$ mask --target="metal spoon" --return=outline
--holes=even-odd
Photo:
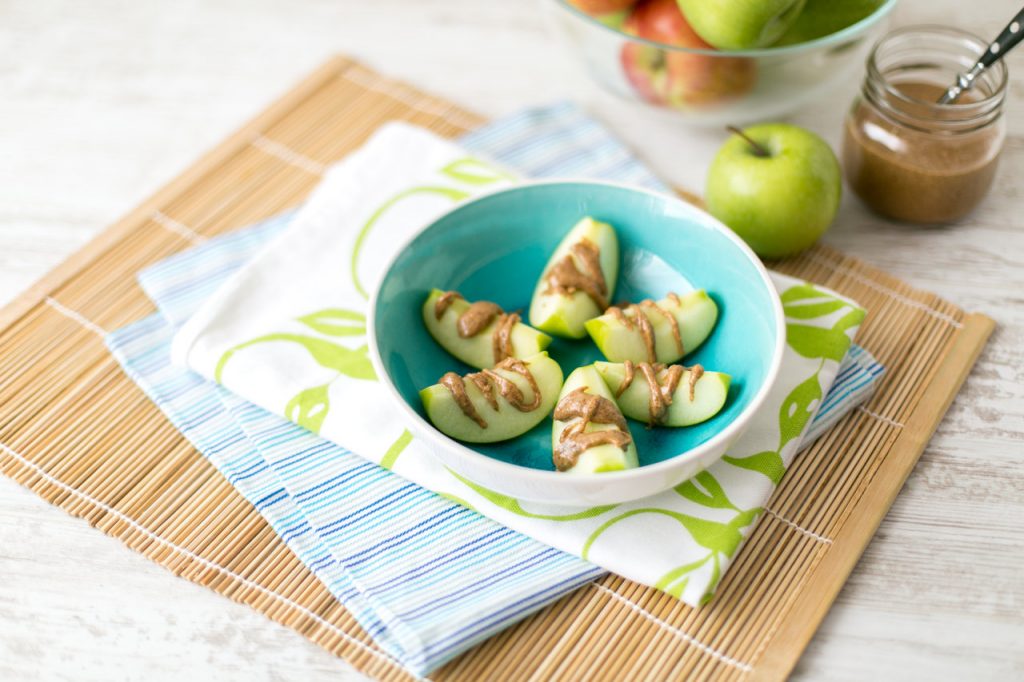
[[[1003,30],[996,39],[985,51],[973,67],[966,73],[959,73],[955,83],[942,96],[938,101],[939,104],[952,104],[966,91],[972,88],[976,79],[990,66],[998,61],[1024,38],[1024,9],[1022,9]]]

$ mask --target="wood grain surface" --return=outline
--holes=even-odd
[[[703,170],[722,137],[717,131],[691,131],[661,122],[642,124],[633,111],[590,91],[567,64],[530,3],[413,0],[293,2],[26,2],[0,2],[0,301],[5,302],[238,125],[333,51],[351,52],[380,69],[493,115],[560,98],[580,97],[670,180],[699,192]],[[987,313],[999,323],[996,334],[800,664],[798,679],[1007,679],[1024,675],[1022,655],[1024,476],[1024,233],[1024,88],[1012,84],[1006,115],[1010,135],[997,186],[985,204],[961,225],[938,229],[914,229],[886,224],[849,199],[827,242],[962,306]],[[170,679],[192,674],[204,680],[215,667],[218,679],[359,679],[344,663],[254,612],[180,580],[8,481],[0,481],[0,679]],[[943,22],[994,35],[1016,8],[1007,0],[971,6],[949,0],[904,0],[893,23]],[[835,142],[848,94],[794,118]],[[1013,55],[1011,73],[1024,65],[1023,55]]]

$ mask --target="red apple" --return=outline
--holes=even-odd
[[[684,108],[718,103],[743,95],[754,86],[756,75],[756,63],[748,58],[705,55],[665,50],[640,43],[630,42],[623,46],[621,58],[626,75],[635,90],[646,100],[655,104]],[[673,46],[703,49],[714,49],[700,38],[685,19],[675,0],[642,0],[633,8],[622,29],[627,33],[651,41]]]
[[[637,0],[568,0],[571,4],[587,14],[598,16],[621,12],[630,8]]]

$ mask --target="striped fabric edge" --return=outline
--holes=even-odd
[[[204,300],[208,298],[232,275],[248,262],[277,234],[289,224],[296,210],[289,210],[248,227],[209,239],[203,244],[168,257],[138,272],[137,280],[147,297],[157,305],[160,312],[171,325],[178,326],[184,323]]]
[[[108,348],[127,374],[161,410],[173,424],[259,512],[307,567],[317,566],[316,574],[332,594],[344,602],[364,627],[378,632],[377,642],[392,658],[404,662],[407,656],[406,647],[417,648],[405,637],[380,623],[374,611],[362,604],[342,566],[328,551],[260,455],[222,405],[215,391],[199,376],[170,365],[170,343],[174,330],[160,315],[154,315],[109,334],[106,338]]]
[[[511,168],[524,177],[541,178],[585,177],[635,185],[662,192],[671,192],[669,188],[635,157],[632,152],[602,125],[584,113],[572,103],[564,102],[554,105],[526,110],[463,135],[458,141],[465,149]]]
[[[605,574],[605,570],[509,529],[469,509],[411,483],[345,449],[223,390],[223,403],[277,473],[318,534],[339,557],[357,588],[376,605],[404,621],[423,636],[426,655],[434,667],[564,594]],[[361,480],[373,477],[372,486]]]
[[[384,469],[244,401],[169,362],[169,344],[174,330],[158,314],[108,335],[108,346],[131,378],[158,404],[171,421],[257,509],[301,560],[353,614],[368,633],[395,661],[421,675],[565,594],[603,575],[606,571],[512,531],[480,515],[394,476]],[[323,474],[297,444],[319,449],[319,463],[363,472],[367,479],[357,491],[350,480],[324,487]],[[284,481],[253,444],[257,441],[291,453]],[[447,526],[423,524],[445,513],[450,517]],[[243,423],[258,430],[250,435],[238,426]],[[344,511],[353,513],[332,519]],[[311,495],[310,485],[320,490]]]
[[[865,403],[874,394],[879,380],[884,373],[884,367],[865,349],[854,344],[850,348],[841,363],[837,376],[825,398],[801,445],[801,449],[806,448],[858,405]]]

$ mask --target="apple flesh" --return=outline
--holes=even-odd
[[[767,47],[777,42],[796,20],[804,8],[805,0],[677,0],[679,7],[692,27],[700,37],[715,48],[723,50],[740,50]]]
[[[684,353],[679,353],[670,322],[660,313],[640,305],[638,313],[634,309],[624,313],[628,318],[641,313],[650,321],[655,343],[656,362],[667,364],[674,362],[697,348],[710,334],[717,320],[718,307],[705,290],[696,290],[678,297],[678,304],[669,297],[657,302],[657,306],[672,316],[677,324]],[[605,314],[586,322],[586,330],[605,357],[612,362],[649,362],[647,347],[640,330],[635,323],[630,327],[613,314]]]
[[[581,452],[575,465],[562,473],[597,473],[636,468],[639,464],[635,443],[631,441],[625,449],[613,444],[604,444],[595,446]],[[587,393],[605,398],[615,405],[615,400],[601,376],[593,365],[587,365],[578,368],[571,373],[563,385],[559,400],[580,387],[586,387]],[[557,449],[562,432],[580,418],[576,418],[568,421],[553,419],[552,442],[553,450]],[[584,432],[589,432],[612,429],[617,429],[617,425],[589,422],[585,428]]]
[[[497,323],[497,319],[474,336],[466,338],[459,335],[457,328],[458,317],[469,308],[471,303],[461,298],[453,300],[440,319],[435,315],[435,307],[438,300],[445,292],[435,288],[428,296],[422,308],[422,314],[425,325],[433,338],[448,352],[466,364],[479,369],[492,367],[499,361],[494,356],[492,336]],[[512,356],[520,359],[532,356],[546,349],[551,341],[550,337],[520,322],[513,326],[510,336],[512,348]]]
[[[617,279],[619,258],[619,245],[614,229],[608,224],[586,217],[570,230],[557,247],[545,267],[534,290],[529,311],[529,321],[535,328],[556,336],[578,339],[586,336],[585,322],[601,314],[603,310],[584,291],[576,291],[570,294],[551,291],[547,276],[552,267],[567,256],[571,257],[577,269],[583,273],[587,272],[586,264],[580,261],[572,252],[572,246],[585,239],[598,248],[600,266],[607,289],[606,298],[611,301]]]
[[[707,371],[694,383],[694,398],[690,401],[690,383],[691,370],[687,369],[683,374],[665,414],[659,425],[673,427],[682,427],[699,423],[711,418],[721,410],[727,398],[731,377],[724,373]],[[648,421],[650,417],[650,386],[639,371],[635,371],[632,383],[615,399],[624,416],[641,421]],[[596,362],[595,367],[613,393],[617,393],[626,376],[626,365],[618,363]],[[668,372],[667,368],[661,370],[656,376],[660,384]]]
[[[756,62],[747,58],[696,54],[663,49],[637,42],[627,42],[622,48],[621,59],[627,79],[642,98],[654,104],[682,109],[724,102],[747,93],[754,85],[756,77]],[[644,0],[635,7],[623,25],[623,32],[648,40],[673,46],[697,49],[714,49],[702,39],[688,23],[674,0]]]
[[[473,419],[465,414],[448,389],[440,384],[435,384],[421,390],[419,394],[428,418],[441,432],[457,440],[474,443],[490,443],[514,438],[528,431],[549,415],[555,404],[562,384],[563,374],[559,364],[543,352],[523,360],[536,382],[541,398],[539,406],[532,410],[524,412],[515,407],[496,390],[495,394],[498,407],[494,409],[473,381],[465,381],[466,393],[477,414],[485,420],[487,427],[483,428]],[[533,390],[524,376],[506,369],[497,368],[492,370],[513,382],[522,393],[527,404],[533,400]]]
[[[709,170],[705,195],[708,211],[742,237],[758,255],[764,258],[779,258],[797,253],[813,245],[831,224],[838,210],[841,196],[841,174],[838,160],[826,142],[813,133],[793,125],[776,123],[755,125],[742,131],[746,138],[734,134],[719,150]]]

